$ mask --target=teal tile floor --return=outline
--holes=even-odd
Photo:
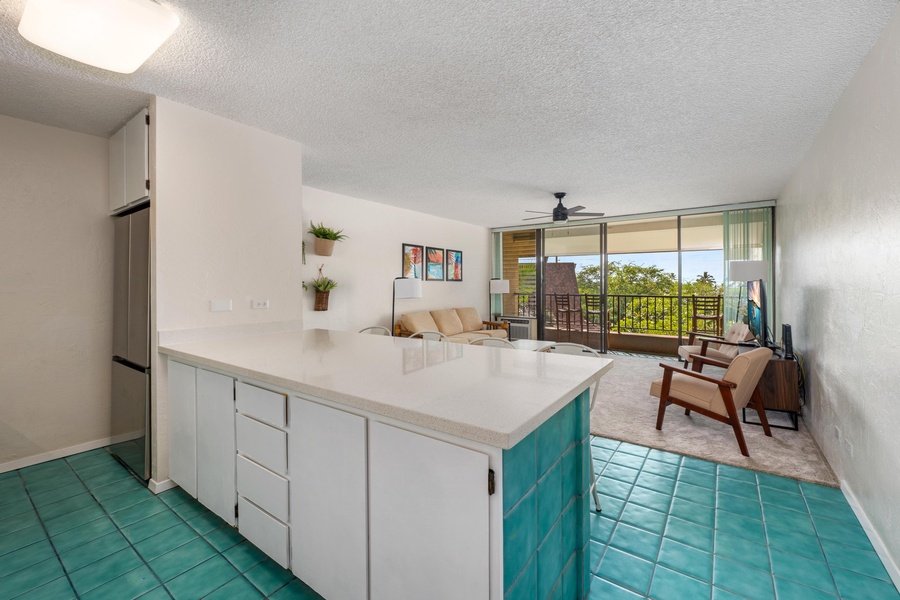
[[[592,599],[775,599],[783,600],[836,598],[876,600],[900,598],[841,491],[596,437],[592,447],[603,507],[602,514],[590,514]],[[177,488],[154,497],[103,450],[97,450],[0,475],[0,599],[169,599],[320,598],[317,594],[261,553],[234,530]]]
[[[277,600],[321,598],[320,596],[260,552],[233,529],[178,488],[155,496],[138,482],[104,450],[97,450],[15,471],[0,474],[0,600],[17,599],[63,600],[77,598],[88,600],[226,599],[231,600],[270,598]]]
[[[728,600],[738,598],[791,600],[844,598],[874,600],[900,599],[899,595],[848,503],[839,490],[596,437],[592,446],[603,512],[591,514],[591,598],[611,600],[649,598],[657,600],[696,599]]]

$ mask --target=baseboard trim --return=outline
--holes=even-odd
[[[179,486],[171,479],[166,479],[161,481],[157,481],[151,478],[148,483],[149,490],[155,494],[159,494],[170,489],[172,489]]]
[[[145,434],[141,431],[139,432],[130,432],[87,442],[74,446],[43,453],[7,462],[0,464],[0,473],[16,470],[42,463],[105,447],[114,444],[135,439]]]
[[[853,492],[850,486],[845,480],[841,480],[841,489],[851,507],[854,512],[872,544],[875,550],[896,587],[900,590],[900,569],[887,549],[884,543],[872,524]]]

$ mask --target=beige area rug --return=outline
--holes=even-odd
[[[839,488],[839,482],[801,419],[799,431],[772,428],[772,438],[765,436],[761,426],[741,423],[750,455],[746,458],[741,454],[731,426],[697,414],[686,416],[682,408],[674,405],[668,407],[661,432],[655,429],[659,399],[649,396],[649,388],[652,381],[662,376],[659,359],[614,355],[607,355],[615,360],[614,368],[601,379],[597,400],[591,415],[591,434],[726,464]],[[776,421],[781,415],[769,412],[770,423],[787,424],[786,420]],[[714,376],[725,371],[706,366],[704,373]],[[755,410],[747,410],[747,421],[758,420]]]

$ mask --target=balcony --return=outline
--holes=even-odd
[[[685,296],[680,299],[676,296],[608,294],[606,311],[609,328],[607,340],[609,349],[634,352],[675,355],[681,342],[679,336],[679,320],[682,334],[690,331],[694,309],[693,297]],[[604,315],[602,296],[593,294],[544,294],[545,340],[581,343],[599,349]],[[520,316],[537,317],[537,309],[534,294],[516,294],[516,313]],[[709,334],[721,334],[722,321],[707,321]]]

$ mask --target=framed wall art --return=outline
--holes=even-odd
[[[440,248],[427,247],[426,252],[425,277],[426,281],[444,281],[444,250]]]
[[[445,253],[446,263],[446,281],[463,281],[463,251],[447,249]]]
[[[402,277],[420,279],[424,279],[423,258],[424,251],[422,245],[416,245],[403,243],[402,246]]]

